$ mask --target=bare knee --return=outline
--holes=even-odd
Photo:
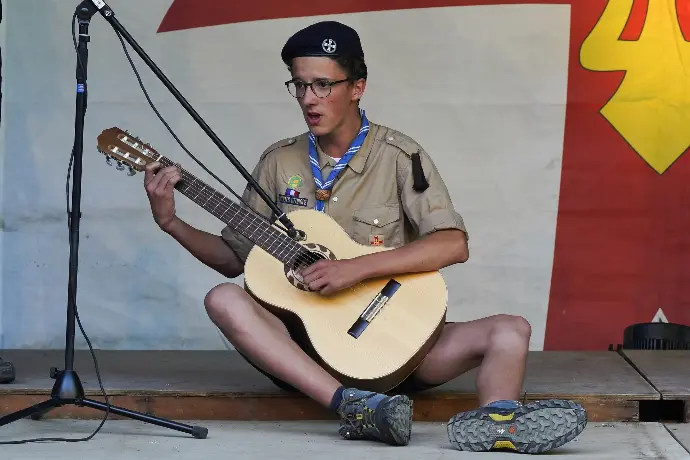
[[[223,283],[210,290],[205,297],[204,304],[208,315],[212,321],[224,334],[227,338],[233,342],[241,336],[255,335],[257,329],[267,325],[277,332],[288,333],[284,324],[275,316],[266,310],[260,305],[240,286],[233,283]]]
[[[247,293],[240,286],[233,283],[224,283],[215,287],[208,292],[204,299],[205,308],[210,319],[218,326],[235,328],[241,323],[241,317],[247,315],[250,307],[250,299]]]
[[[507,315],[498,315],[494,317],[494,324],[491,330],[489,341],[489,347],[494,348],[509,349],[516,350],[518,349],[526,351],[529,346],[529,342],[531,335],[531,326],[527,320],[521,316]]]

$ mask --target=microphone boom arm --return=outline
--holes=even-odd
[[[113,10],[103,0],[84,0],[83,4],[91,9],[95,7],[111,26],[124,38],[158,78],[211,139],[214,143],[273,211],[281,223],[286,227],[288,235],[293,239],[297,239],[299,233],[290,220],[270,198],[267,194],[213,131],[172,83],[164,74],[115,17]]]

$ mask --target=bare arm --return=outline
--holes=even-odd
[[[357,264],[358,269],[363,279],[394,275],[401,273],[413,273],[439,270],[450,265],[467,262],[469,255],[469,251],[465,233],[460,230],[450,229],[435,232],[425,237],[402,246],[391,250],[370,254],[353,259]]]
[[[180,170],[172,166],[160,170],[160,163],[150,163],[146,168],[144,181],[145,187],[151,206],[153,216],[155,221],[163,231],[169,234],[196,258],[203,263],[226,277],[233,278],[239,276],[243,271],[243,264],[231,248],[220,237],[195,228],[180,219],[176,215],[174,197],[174,186],[181,178]]]
[[[223,240],[221,236],[212,234],[195,228],[178,218],[174,218],[163,230],[170,235],[176,240],[196,258],[201,262],[225,276],[229,278],[234,278],[240,275],[243,271],[243,264],[234,252]]]
[[[330,294],[349,287],[363,280],[379,277],[397,275],[403,273],[417,273],[437,270],[456,263],[463,263],[468,260],[469,254],[466,235],[461,229],[449,229],[435,232],[423,238],[397,248],[369,254],[351,259],[335,260],[320,260],[302,271],[302,275],[310,289],[319,291],[323,294]]]

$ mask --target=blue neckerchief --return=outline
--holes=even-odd
[[[360,149],[366,137],[369,130],[369,123],[366,117],[364,110],[360,109],[360,113],[362,118],[362,125],[358,135],[355,139],[346,153],[338,162],[331,172],[326,182],[322,182],[322,175],[317,153],[315,136],[311,132],[309,135],[310,142],[309,147],[310,160],[312,171],[317,189],[326,190],[331,189],[337,176],[341,170],[345,168],[350,160]],[[324,213],[325,206],[325,202],[321,200],[316,199],[314,209]]]

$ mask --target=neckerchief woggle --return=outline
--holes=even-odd
[[[364,110],[360,109],[362,121],[362,125],[359,133],[344,156],[342,156],[331,172],[325,182],[323,182],[316,146],[316,139],[312,132],[309,135],[309,150],[311,167],[314,179],[317,189],[314,209],[324,213],[325,205],[325,201],[318,198],[319,195],[329,197],[331,193],[328,193],[332,187],[338,174],[345,168],[350,160],[359,150],[363,144],[369,130],[369,123],[366,117]]]

